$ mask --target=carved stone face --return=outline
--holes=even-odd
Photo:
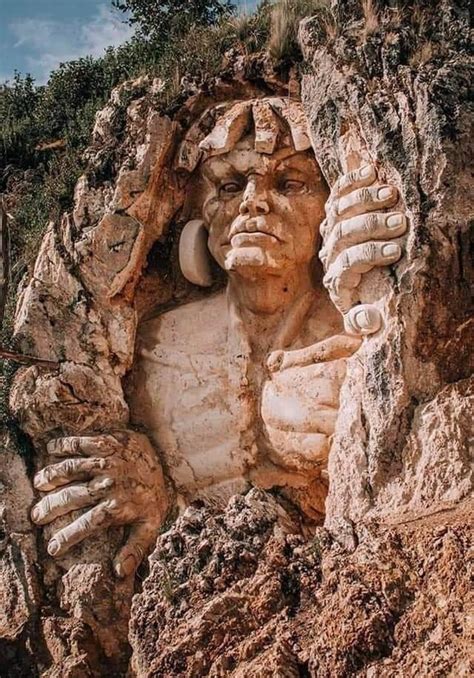
[[[230,152],[209,159],[203,163],[201,171],[205,180],[206,190],[203,208],[203,214],[209,233],[208,247],[212,255],[222,268],[230,272],[234,271],[245,276],[278,275],[278,270],[295,267],[308,263],[315,253],[319,232],[319,227],[324,215],[324,205],[328,194],[326,185],[312,153],[308,151],[297,152],[290,146],[280,148],[270,155],[254,151],[254,136],[248,136],[239,142]]]

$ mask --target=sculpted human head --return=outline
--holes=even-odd
[[[207,249],[212,256],[229,275],[257,279],[263,276],[277,276],[285,271],[302,267],[306,268],[316,253],[320,224],[324,216],[324,205],[328,195],[328,189],[315,158],[308,135],[306,119],[300,102],[271,97],[229,104],[223,111],[216,108],[217,121],[199,145],[199,156],[192,152],[197,147],[185,141],[180,150],[180,160],[188,171],[197,167],[200,189],[201,216],[206,230]],[[189,135],[192,139],[200,132],[202,118],[195,128],[191,128]]]
[[[251,134],[245,137],[228,153],[210,158],[202,164],[201,169],[206,189],[203,207],[203,218],[208,230],[208,248],[215,260],[227,271],[250,277],[258,277],[264,275],[277,275],[280,270],[308,264],[314,255],[319,231],[318,227],[323,218],[326,188],[312,151],[296,151],[292,144],[281,144],[270,155],[255,150],[255,136]]]

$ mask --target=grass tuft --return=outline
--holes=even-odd
[[[268,46],[268,51],[271,57],[278,61],[290,59],[299,59],[301,55],[298,43],[298,30],[301,19],[321,13],[329,27],[328,17],[330,12],[330,0],[277,0],[272,6],[270,36]]]
[[[364,37],[366,38],[379,30],[380,26],[380,14],[377,0],[361,0],[362,8],[364,19]]]

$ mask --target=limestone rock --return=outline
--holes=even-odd
[[[251,490],[246,496],[234,496],[223,514],[203,505],[191,506],[159,540],[150,560],[151,570],[141,594],[134,598],[131,623],[132,672],[141,678],[164,675],[210,675],[214,676],[235,675],[231,670],[242,662],[248,663],[250,672],[240,675],[265,675],[251,672],[258,653],[271,644],[267,668],[277,672],[289,670],[293,660],[284,638],[272,640],[281,618],[285,619],[294,602],[291,576],[285,568],[290,566],[291,552],[303,542],[297,523],[273,497],[257,490]]]
[[[36,663],[34,655],[41,643],[38,633],[37,619],[40,599],[40,590],[35,564],[38,558],[35,540],[28,517],[29,508],[33,499],[33,495],[24,462],[19,455],[12,439],[3,433],[0,445],[1,462],[0,473],[0,663],[1,667],[12,667],[12,676],[26,675],[30,671],[35,671]]]
[[[466,567],[470,531],[468,494],[472,491],[468,447],[472,390],[468,285],[471,270],[468,258],[468,112],[467,7],[465,1],[443,0],[435,12],[423,5],[423,25],[416,26],[417,13],[395,17],[391,3],[380,1],[377,17],[363,17],[360,2],[332,2],[332,19],[312,18],[301,29],[305,57],[304,107],[287,103],[294,84],[242,57],[234,72],[193,93],[181,108],[169,115],[156,111],[153,96],[160,84],[146,77],[120,86],[97,117],[85,173],[76,186],[74,213],[48,228],[32,277],[19,298],[15,331],[20,350],[59,363],[57,368],[32,367],[18,371],[11,394],[11,409],[35,444],[37,469],[47,463],[46,443],[53,438],[122,429],[130,424],[123,380],[133,363],[138,322],[157,306],[165,310],[203,297],[182,278],[176,262],[180,230],[196,208],[185,194],[204,150],[219,157],[250,123],[249,100],[266,96],[273,104],[252,110],[261,127],[257,147],[266,154],[275,148],[277,113],[287,110],[294,147],[306,152],[311,144],[329,185],[342,173],[369,162],[377,166],[380,177],[400,190],[398,209],[409,215],[409,231],[398,240],[406,254],[397,266],[367,275],[358,300],[377,308],[383,320],[380,331],[366,339],[347,369],[329,462],[329,495],[325,528],[301,525],[301,514],[289,499],[298,500],[298,488],[288,495],[254,490],[232,498],[227,508],[203,502],[191,506],[159,539],[130,612],[134,580],[116,580],[110,564],[125,535],[122,527],[110,528],[55,562],[45,554],[45,541],[69,520],[60,516],[40,534],[29,523],[28,510],[38,498],[29,481],[35,471],[6,450],[1,472],[6,491],[0,584],[0,651],[13,676],[146,676],[342,676],[469,675],[467,636],[468,585]],[[273,354],[276,383],[287,346],[285,334]],[[266,487],[281,486],[281,475],[268,473]],[[242,448],[251,460],[256,451],[242,434]],[[418,32],[431,49],[419,53]],[[301,378],[294,379],[317,389],[316,381]],[[294,445],[297,459],[306,434]],[[248,386],[248,374],[239,373],[243,386]],[[211,295],[223,286],[217,277]],[[302,344],[298,355],[310,355]]]
[[[322,528],[308,541],[289,522],[277,499],[255,490],[243,497],[235,497],[223,514],[209,507],[196,506],[188,510],[158,542],[142,592],[133,599],[130,635],[133,651],[131,663],[132,675],[141,678],[168,676],[231,676],[237,678],[310,675],[325,678],[336,676],[367,675],[375,677],[417,675],[469,675],[469,652],[467,638],[469,626],[469,579],[465,557],[473,534],[469,518],[472,502],[421,520],[385,526],[369,524],[359,536],[361,544],[351,553],[341,546]]]
[[[406,254],[390,273],[370,272],[361,288],[360,302],[375,304],[385,318],[381,330],[365,340],[357,359],[349,361],[348,374],[341,396],[341,408],[329,464],[330,490],[327,506],[327,524],[336,530],[339,519],[357,522],[370,517],[384,518],[412,511],[437,510],[446,502],[459,500],[472,492],[472,478],[469,474],[467,419],[472,401],[472,356],[464,351],[472,345],[473,329],[468,289],[472,279],[472,265],[468,261],[470,204],[468,166],[471,152],[468,89],[472,65],[467,54],[468,3],[446,1],[403,17],[386,3],[378,3],[370,25],[356,2],[333,2],[332,17],[339,22],[335,33],[324,29],[319,17],[304,21],[299,34],[310,70],[303,78],[303,96],[315,151],[325,175],[332,183],[339,173],[369,162],[377,163],[381,177],[397,186],[409,220],[408,236],[399,240]],[[419,62],[420,48],[429,44],[431,57]]]

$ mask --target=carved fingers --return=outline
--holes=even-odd
[[[156,538],[157,531],[160,525],[155,521],[143,522],[132,527],[128,540],[124,547],[119,551],[114,560],[114,567],[115,571],[119,577],[124,577],[133,573],[141,562]]]
[[[135,569],[141,561],[166,513],[168,500],[161,468],[151,444],[145,436],[132,431],[117,431],[110,434],[67,437],[52,441],[46,447],[52,458],[68,457],[61,461],[47,466],[36,474],[34,480],[34,488],[47,493],[33,508],[31,513],[32,521],[39,525],[45,525],[59,517],[80,509],[88,509],[85,513],[54,534],[48,545],[48,553],[59,557],[71,547],[101,529],[114,525],[137,525],[137,530],[132,530],[128,547],[116,562],[116,571],[120,576],[131,573],[132,555]]]
[[[339,253],[349,247],[366,243],[370,238],[370,241],[378,241],[398,237],[406,231],[407,223],[405,215],[395,212],[365,214],[340,221],[329,234],[323,249],[320,253],[320,257],[327,269],[332,264]]]
[[[341,252],[333,263],[329,266],[323,282],[328,290],[332,300],[339,310],[344,314],[350,310],[352,298],[351,291],[359,285],[362,274],[367,272],[376,266],[385,266],[395,262],[401,257],[401,248],[397,243],[369,241],[365,243],[347,248]]]
[[[106,460],[101,458],[79,459],[71,458],[59,463],[48,466],[37,473],[34,478],[34,487],[43,492],[47,492],[74,481],[86,480],[88,477],[96,475],[104,471],[106,467]]]
[[[376,184],[376,170],[371,164],[340,177],[334,188],[326,205],[326,218],[321,228],[323,244],[319,254],[326,273],[323,281],[333,302],[344,317],[346,331],[352,334],[370,334],[379,329],[381,321],[380,315],[376,308],[368,305],[354,305],[355,293],[363,275],[375,267],[381,267],[391,265],[400,259],[402,252],[400,245],[391,240],[404,234],[407,228],[407,220],[404,214],[396,211],[386,212],[378,211],[394,206],[398,199],[398,192],[395,187]]]
[[[287,351],[283,350],[272,351],[267,360],[267,368],[272,373],[285,370],[292,367],[302,367],[317,363],[327,362],[351,356],[361,346],[361,340],[357,337],[349,337],[343,334],[334,336],[305,348]]]
[[[75,485],[71,485],[55,492],[51,492],[37,503],[31,512],[31,516],[34,522],[39,525],[43,525],[51,522],[58,517],[75,510],[89,506],[96,503],[107,494],[107,491],[113,486],[114,482],[112,478],[96,478],[88,483],[84,483]]]
[[[48,454],[59,457],[67,457],[72,455],[81,456],[87,456],[94,455],[104,457],[110,456],[118,451],[120,444],[116,437],[110,434],[87,436],[75,436],[59,438],[48,442],[47,447]]]
[[[53,556],[58,557],[64,554],[73,546],[79,543],[99,530],[107,528],[115,523],[114,515],[117,505],[116,500],[108,500],[100,503],[96,506],[89,510],[64,528],[57,531],[47,545],[48,553]]]

